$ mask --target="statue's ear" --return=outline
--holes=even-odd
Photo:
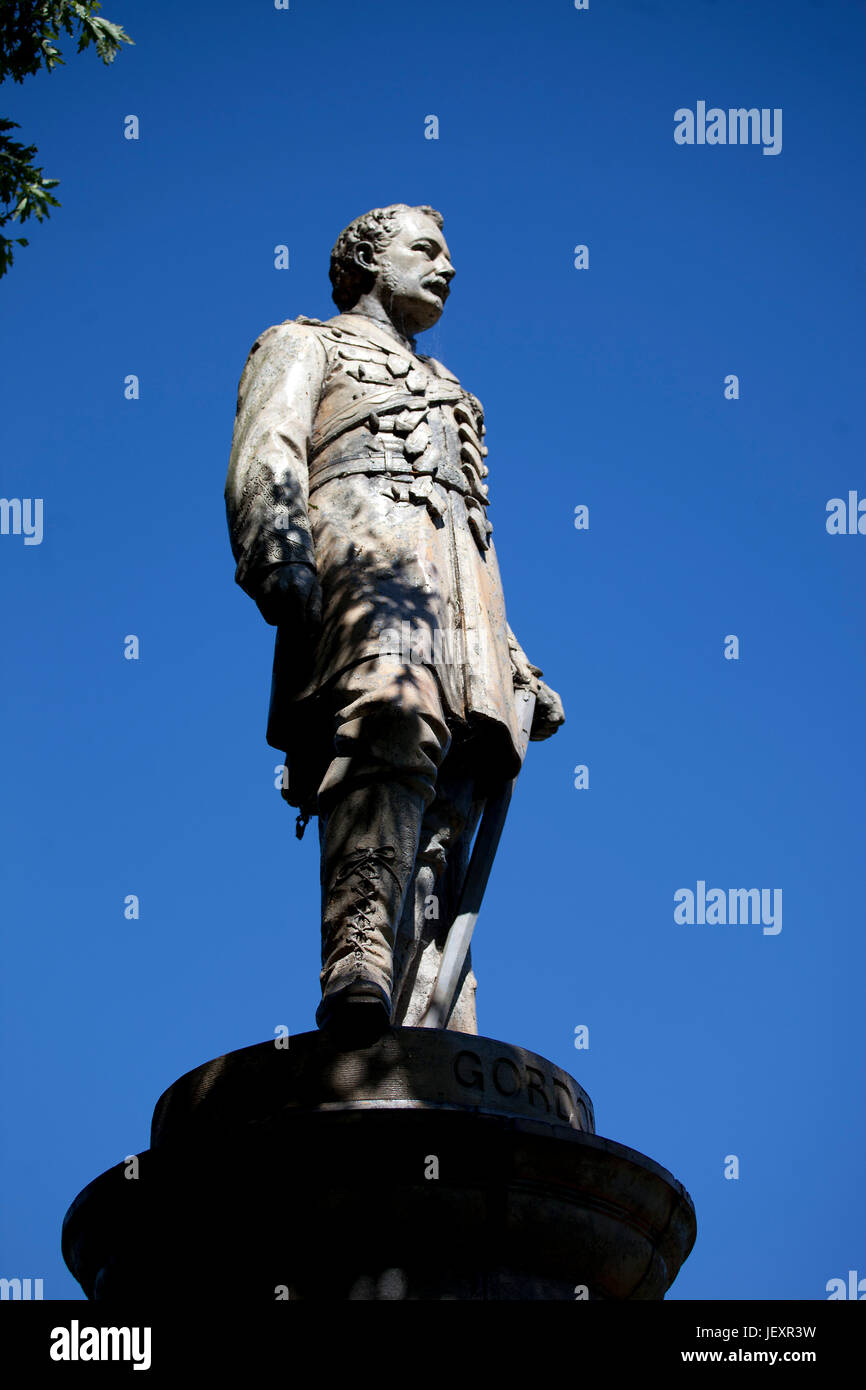
[[[367,271],[371,272],[375,270],[375,250],[371,242],[360,241],[355,246],[353,252],[353,259],[358,266]]]

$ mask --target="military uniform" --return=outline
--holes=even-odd
[[[241,378],[226,501],[237,582],[254,598],[273,567],[290,563],[315,569],[323,596],[322,634],[309,658],[276,643],[268,735],[270,744],[286,752],[290,780],[284,796],[306,816],[318,812],[323,843],[323,983],[371,960],[390,990],[388,957],[397,923],[378,920],[403,912],[402,984],[400,1022],[415,1021],[424,991],[415,989],[414,1014],[406,998],[406,981],[427,951],[429,972],[442,944],[422,913],[418,887],[445,883],[449,858],[454,879],[484,795],[520,770],[513,687],[537,677],[509,629],[489,519],[482,406],[439,361],[415,353],[385,325],[351,311],[324,322],[303,317],[270,328],[255,342]],[[469,973],[451,1024],[475,1032]],[[360,918],[352,943],[340,938],[339,915]],[[461,776],[441,775],[445,756]],[[393,790],[393,807],[381,795],[386,785]]]

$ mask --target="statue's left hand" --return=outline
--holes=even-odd
[[[533,742],[544,740],[554,735],[564,722],[565,717],[560,696],[542,680],[538,680],[536,702],[530,738]]]
[[[315,568],[303,562],[290,562],[273,566],[260,586],[256,599],[257,606],[268,623],[284,630],[286,646],[296,643],[313,643],[318,635],[322,617],[322,595]]]

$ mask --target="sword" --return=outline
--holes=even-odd
[[[449,930],[434,986],[426,1009],[417,1026],[428,1028],[444,1028],[456,1001],[457,988],[505,822],[516,780],[515,776],[496,797],[486,803],[462,889],[457,913]],[[536,701],[535,695],[531,689],[521,687],[515,691],[515,705],[518,727],[517,749],[522,765],[528,744]]]

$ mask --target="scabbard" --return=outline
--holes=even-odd
[[[503,832],[516,777],[485,805],[461,895],[458,911],[449,930],[436,979],[427,1008],[418,1025],[428,1028],[445,1028],[456,1000],[460,979],[500,839]],[[518,750],[522,763],[528,744],[536,700],[535,694],[528,688],[519,688],[515,693],[518,730]]]

